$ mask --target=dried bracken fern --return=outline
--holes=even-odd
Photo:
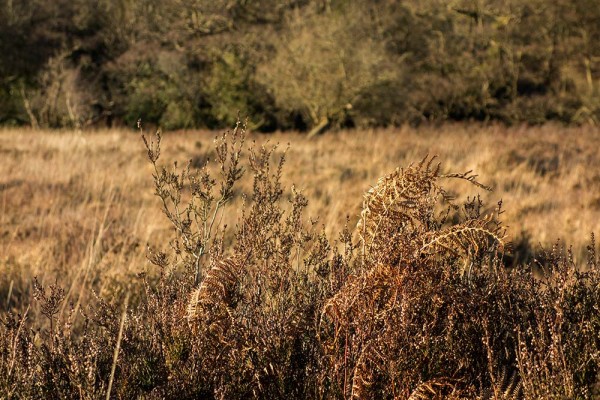
[[[473,253],[477,254],[483,250],[491,251],[504,244],[504,237],[499,233],[497,224],[493,220],[493,215],[487,215],[480,219],[469,220],[461,224],[452,226],[446,229],[426,234],[426,241],[419,251],[428,253],[441,252],[447,252],[464,256]],[[490,239],[491,243],[487,240]]]
[[[388,247],[390,239],[394,239],[394,236],[407,234],[418,229],[423,222],[431,218],[430,211],[435,203],[437,192],[435,186],[439,171],[438,167],[431,168],[431,160],[423,160],[420,164],[403,169],[398,169],[391,174],[379,179],[376,185],[365,194],[361,216],[357,226],[357,232],[362,243],[364,256],[372,256]]]
[[[439,231],[429,232],[424,235],[424,243],[420,250],[421,253],[430,255],[437,254],[448,254],[460,257],[463,261],[463,266],[471,266],[475,259],[481,256],[482,252],[490,254],[502,250],[505,244],[505,237],[498,224],[494,220],[493,215],[488,215],[478,219],[472,219]]]
[[[353,371],[351,394],[351,399],[364,399],[373,397],[372,393],[370,393],[370,387],[374,384],[375,376],[372,365],[377,365],[376,354],[373,347],[368,343],[361,351]]]
[[[485,389],[479,398],[482,400],[521,400],[525,398],[523,392],[518,371],[514,369],[510,374],[508,366],[501,366],[499,375],[494,380],[492,387]]]
[[[434,378],[420,384],[416,387],[408,397],[407,400],[432,400],[455,399],[455,400],[462,399],[466,399],[459,388],[458,390],[456,380],[445,378]]]
[[[323,311],[321,318],[327,318],[333,321],[337,321],[351,311],[358,311],[366,305],[363,304],[377,299],[377,304],[388,304],[384,299],[389,300],[390,295],[389,291],[397,289],[401,282],[400,268],[392,267],[382,264],[380,264],[359,276],[351,277],[345,286],[326,302]]]
[[[462,228],[455,226],[445,233],[436,233],[444,222],[435,216],[436,206],[441,199],[447,202],[453,207],[457,208],[452,198],[440,184],[439,180],[448,178],[463,179],[485,190],[492,190],[476,180],[477,175],[472,175],[470,171],[463,173],[440,174],[440,164],[434,163],[435,157],[426,157],[419,163],[404,169],[397,169],[392,173],[379,179],[376,185],[365,194],[361,215],[356,231],[362,243],[363,255],[368,262],[381,262],[395,264],[411,251],[420,252],[431,246],[439,248],[448,244],[447,248],[454,249],[454,244],[461,248],[463,254],[481,248],[488,237],[494,239],[500,245],[504,242],[498,225],[492,226],[495,222],[492,217],[465,221]],[[429,241],[418,242],[425,237],[429,237]]]
[[[388,379],[387,384],[397,388],[397,393],[404,393],[420,381],[419,387],[412,392],[411,398],[464,398],[462,381],[430,377],[426,379],[418,373],[398,375],[391,361],[412,348],[420,345],[406,343],[412,331],[417,332],[430,325],[431,333],[422,332],[423,338],[414,340],[442,340],[435,337],[428,339],[425,335],[434,334],[436,325],[444,324],[443,316],[451,301],[439,292],[446,280],[460,279],[459,270],[475,264],[481,265],[485,259],[491,260],[504,245],[504,234],[494,215],[481,216],[479,199],[468,200],[459,221],[449,227],[446,218],[436,211],[444,202],[460,213],[461,209],[439,182],[443,179],[452,178],[465,180],[485,190],[490,188],[477,182],[476,177],[469,172],[460,174],[440,174],[440,165],[434,162],[435,158],[426,157],[420,163],[401,169],[379,179],[377,183],[365,196],[361,217],[356,229],[361,245],[360,269],[324,306],[321,318],[322,336],[325,348],[334,359],[338,357],[335,369],[343,377],[342,392],[350,391],[354,398],[371,397],[370,393],[379,379]],[[424,368],[415,363],[414,368]],[[420,301],[429,302],[421,306]],[[456,372],[448,370],[449,375]]]
[[[238,260],[231,257],[220,261],[210,269],[203,279],[200,285],[197,289],[193,290],[187,307],[187,319],[191,322],[197,320],[200,316],[200,306],[203,304],[223,304],[230,307],[235,295],[235,291],[243,264]]]

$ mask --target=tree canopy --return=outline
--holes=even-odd
[[[139,118],[167,129],[200,127],[215,128],[230,125],[241,114],[250,116],[253,127],[260,130],[291,129],[318,129],[327,126],[385,126],[443,120],[466,120],[541,123],[552,119],[566,123],[600,123],[600,8],[595,0],[487,0],[375,0],[112,0],[0,1],[0,124],[48,127],[71,127],[133,125]]]

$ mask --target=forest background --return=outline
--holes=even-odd
[[[600,8],[596,0],[505,0],[501,1],[459,0],[352,1],[336,0],[58,0],[0,0],[0,121],[1,125],[58,128],[133,126],[139,117],[164,129],[221,128],[233,125],[238,114],[251,116],[251,129],[263,131],[312,129],[314,133],[329,127],[354,127],[393,126],[445,120],[467,120],[538,124],[554,120],[569,124],[598,123],[600,118]]]

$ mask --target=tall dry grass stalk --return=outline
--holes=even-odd
[[[123,331],[127,314],[127,310],[129,298],[129,293],[127,293],[124,301],[123,310],[122,314],[114,352],[113,361],[111,369],[110,377],[106,394],[106,399],[109,400],[114,379],[121,343]]]

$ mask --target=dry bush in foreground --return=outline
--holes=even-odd
[[[500,206],[495,215],[481,215],[482,204],[477,197],[460,206],[455,205],[439,183],[444,178],[462,178],[482,187],[468,174],[439,174],[439,167],[424,159],[419,165],[396,171],[382,179],[365,197],[364,207],[357,230],[360,236],[360,259],[358,270],[340,291],[327,301],[322,314],[322,340],[333,374],[329,375],[343,397],[362,398],[552,398],[588,397],[596,379],[599,350],[598,288],[599,278],[593,243],[590,248],[589,272],[580,272],[570,258],[565,258],[558,248],[546,257],[551,269],[538,281],[524,265],[508,271],[500,260],[504,237],[498,218],[501,213]],[[458,211],[449,225],[449,211],[438,214],[435,206],[440,200],[448,202],[449,208]]]
[[[5,398],[381,398],[392,399],[466,398],[497,399],[522,398],[591,398],[596,395],[600,356],[600,272],[592,237],[587,265],[576,266],[571,254],[558,244],[539,261],[540,276],[535,277],[530,266],[504,267],[502,257],[506,242],[499,208],[487,215],[478,196],[459,204],[443,187],[444,180],[460,179],[486,190],[471,174],[445,174],[431,158],[381,178],[366,195],[357,230],[344,229],[336,242],[330,242],[317,224],[302,216],[308,200],[293,187],[288,191],[280,182],[286,154],[276,158],[275,147],[250,147],[247,163],[244,159],[245,126],[238,124],[234,130],[216,139],[216,155],[221,174],[216,180],[203,165],[167,168],[160,166],[160,135],[155,140],[144,139],[154,171],[155,192],[173,229],[173,240],[147,254],[154,267],[133,286],[144,290],[108,300],[98,295],[94,304],[78,309],[67,304],[59,283],[48,287],[35,283],[35,298],[51,329],[31,329],[41,323],[30,320],[29,309],[23,315],[3,314],[0,329],[0,397]],[[234,196],[245,196],[235,227],[226,228],[221,222]],[[252,193],[241,195],[237,187],[247,173],[252,177]],[[228,239],[227,229],[234,229],[233,240]]]

